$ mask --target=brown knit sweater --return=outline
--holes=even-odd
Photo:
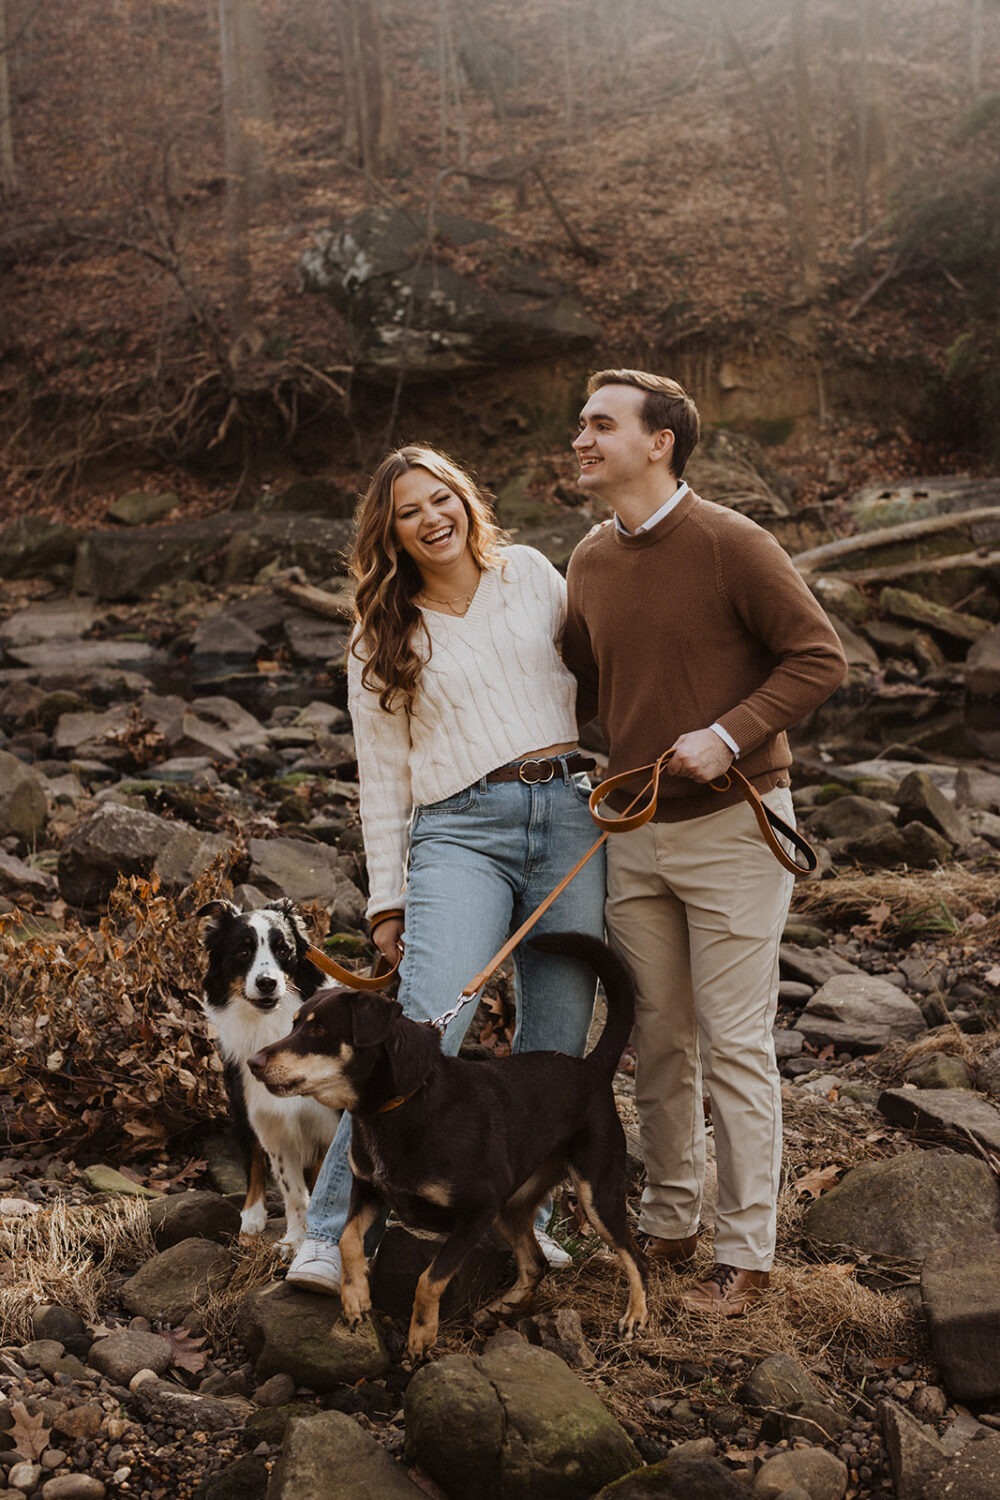
[[[650,531],[625,536],[610,522],[597,528],[575,549],[568,571],[568,615],[563,644],[563,657],[579,683],[578,717],[582,725],[597,714],[609,746],[609,776],[650,763],[682,734],[719,724],[740,747],[739,768],[763,792],[787,782],[791,756],[785,731],[827,699],[844,678],[846,665],[837,634],[782,548],[767,531],[742,515],[689,493]],[[739,792],[719,793],[683,777],[663,779],[656,819],[670,822],[712,812],[739,800]]]

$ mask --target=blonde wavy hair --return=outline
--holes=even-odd
[[[362,684],[379,695],[380,707],[389,711],[400,705],[409,710],[416,693],[420,672],[430,650],[430,640],[415,598],[424,584],[414,560],[396,543],[393,492],[396,479],[413,468],[423,468],[460,498],[468,517],[470,550],[481,571],[502,565],[502,546],[507,538],[495,522],[491,498],[449,455],[424,445],[408,445],[386,454],[375,470],[355,515],[355,536],[349,560],[350,571],[356,581],[355,616],[357,627],[350,650],[363,662]],[[421,633],[426,650],[422,656],[418,648]]]

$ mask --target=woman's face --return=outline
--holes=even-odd
[[[464,503],[445,483],[423,468],[415,467],[400,475],[393,484],[394,536],[397,545],[411,557],[422,574],[446,568],[463,558],[468,546],[469,522]]]

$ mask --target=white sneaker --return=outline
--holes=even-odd
[[[295,1255],[286,1273],[286,1281],[295,1287],[321,1293],[339,1294],[341,1282],[341,1254],[338,1246],[329,1241],[306,1237]]]
[[[555,1269],[562,1269],[572,1265],[572,1256],[546,1232],[536,1227],[534,1231],[537,1241],[550,1268]]]

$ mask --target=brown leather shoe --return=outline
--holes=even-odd
[[[645,1253],[649,1259],[681,1268],[690,1264],[694,1260],[697,1244],[697,1233],[684,1238],[672,1239],[650,1236],[645,1244]]]
[[[727,1264],[716,1264],[706,1278],[676,1298],[676,1302],[687,1310],[724,1317],[736,1316],[745,1313],[749,1305],[760,1298],[769,1286],[769,1273],[742,1269]]]

